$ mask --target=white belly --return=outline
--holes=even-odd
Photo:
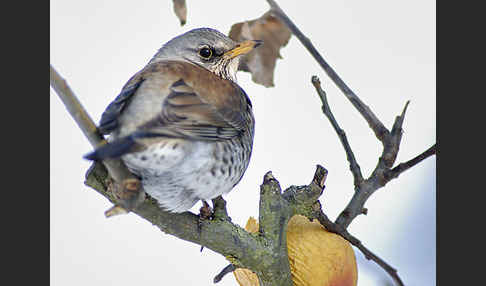
[[[175,212],[182,212],[189,209],[200,200],[209,200],[230,191],[239,180],[246,168],[247,164],[232,164],[243,158],[236,148],[231,148],[228,143],[191,141],[172,139],[172,140],[152,145],[145,151],[124,155],[122,159],[130,170],[141,177],[143,186],[146,192],[158,202],[164,209]],[[226,148],[229,152],[223,153],[222,144],[226,144]]]

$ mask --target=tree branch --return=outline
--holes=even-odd
[[[258,274],[261,286],[274,285],[292,285],[287,249],[286,236],[288,222],[293,215],[300,214],[312,219],[317,218],[327,229],[340,235],[360,250],[366,258],[374,261],[389,273],[398,285],[403,285],[396,270],[363,246],[359,240],[347,232],[347,228],[356,216],[366,212],[364,204],[371,194],[389,181],[436,152],[435,145],[420,155],[392,169],[399,149],[405,113],[409,103],[407,102],[403,111],[396,119],[390,132],[373,113],[369,107],[363,103],[326,62],[308,39],[295,25],[273,0],[267,0],[274,15],[283,21],[365,119],[372,130],[383,145],[383,152],[371,177],[365,180],[344,132],[339,126],[330,109],[325,92],[321,89],[319,79],[314,76],[312,81],[323,103],[322,109],[337,133],[345,150],[354,179],[355,194],[346,208],[333,223],[325,215],[318,200],[322,193],[327,175],[327,170],[318,165],[312,182],[305,186],[292,186],[282,192],[279,184],[270,171],[266,174],[260,189],[259,233],[252,235],[239,226],[232,223],[226,209],[226,203],[222,197],[213,199],[214,211],[214,219],[201,221],[198,216],[189,212],[178,214],[166,212],[160,208],[155,200],[145,195],[137,178],[131,174],[121,160],[105,160],[101,163],[94,163],[87,172],[85,184],[91,187],[116,205],[107,214],[113,214],[126,209],[149,221],[163,231],[184,240],[199,244],[225,256],[231,263],[214,278],[216,284],[224,275],[239,267],[247,268]],[[51,66],[51,85],[60,97],[73,118],[93,146],[97,147],[106,142],[67,84]],[[112,177],[116,181],[113,188],[111,183]]]
[[[393,279],[397,285],[403,286],[403,283],[398,275],[397,270],[388,264],[368,249],[362,244],[360,240],[353,236],[345,229],[341,226],[333,222],[320,210],[315,215],[318,220],[327,230],[337,234],[343,237],[353,245],[359,249],[364,255],[366,259],[374,261],[376,263],[386,271]]]
[[[105,159],[102,163],[109,171],[115,182],[112,186],[112,191],[116,194],[123,209],[118,205],[106,211],[105,214],[107,217],[126,212],[132,209],[144,199],[144,192],[140,181],[131,173],[120,159]],[[60,76],[54,68],[50,64],[50,84],[64,104],[66,108],[92,146],[95,148],[107,143],[103,136],[99,133],[95,124],[91,118],[72,91],[65,80]]]
[[[363,180],[363,177],[359,166],[356,160],[353,152],[350,146],[345,133],[339,126],[330,109],[325,91],[321,88],[320,81],[317,76],[313,76],[311,80],[322,101],[322,110],[329,120],[340,139],[346,153],[347,159],[350,164],[350,169],[353,175],[354,181],[355,190],[359,189],[359,188]]]
[[[213,217],[216,219],[227,220],[231,221],[231,217],[229,217],[227,212],[226,205],[226,201],[221,197],[223,196],[218,196],[218,197],[212,200],[213,206]]]
[[[402,128],[405,112],[408,106],[409,102],[407,102],[401,115],[397,117],[391,131],[389,131],[366,104],[363,103],[359,98],[344,82],[333,69],[324,59],[311,42],[300,30],[279,6],[274,0],[267,0],[271,8],[272,13],[282,21],[299,40],[314,58],[327,74],[365,119],[383,146],[383,151],[377,166],[369,179],[364,180],[360,174],[359,166],[355,159],[344,133],[339,127],[330,110],[326,103],[325,93],[316,86],[318,78],[317,77],[312,80],[324,104],[323,111],[329,119],[341,140],[346,152],[354,178],[355,186],[355,196],[350,203],[337,219],[337,223],[341,224],[346,228],[358,214],[366,213],[366,209],[363,207],[364,203],[375,190],[383,186],[387,182],[385,178],[385,173],[389,173],[389,169],[392,167],[398,153],[402,132]]]
[[[325,93],[321,88],[319,79],[315,76],[312,77],[312,81],[320,97],[323,104],[322,108],[323,112],[330,121],[332,125],[339,137],[346,153],[354,179],[355,192],[352,198],[346,207],[336,220],[336,223],[332,225],[327,225],[335,228],[339,234],[352,243],[351,238],[346,233],[346,229],[358,214],[366,214],[367,210],[364,205],[368,198],[378,189],[384,186],[387,182],[396,177],[402,172],[435,153],[435,145],[425,152],[415,158],[392,169],[397,156],[403,131],[402,127],[409,102],[408,100],[401,115],[397,117],[390,132],[371,110],[368,106],[363,103],[359,98],[344,82],[324,59],[306,36],[300,30],[285,13],[274,0],[267,0],[271,8],[272,13],[282,21],[299,40],[324,70],[327,74],[364,118],[383,146],[383,151],[376,167],[372,174],[368,179],[364,180],[357,162],[344,132],[339,126],[332,113],[329,107]],[[362,245],[357,247],[364,252],[367,258],[371,257],[376,262],[390,274],[398,285],[403,285],[395,270],[375,255],[370,254]]]
[[[214,209],[214,219],[200,221],[199,217],[191,212],[177,213],[171,213],[160,209],[157,202],[142,191],[137,193],[137,204],[127,204],[127,198],[113,191],[113,180],[125,182],[133,178],[140,182],[128,170],[121,160],[116,160],[105,160],[101,163],[95,162],[87,172],[85,183],[117,206],[109,210],[112,215],[121,212],[126,208],[155,225],[164,232],[175,236],[181,239],[201,245],[225,256],[233,266],[226,269],[228,271],[235,267],[242,267],[250,269],[258,275],[262,286],[271,285],[292,285],[286,246],[286,226],[290,216],[289,205],[282,199],[278,199],[280,195],[280,188],[277,182],[270,179],[267,175],[262,185],[261,210],[260,216],[263,222],[262,233],[258,236],[249,233],[239,226],[232,223],[226,209],[226,203],[222,197],[213,199]],[[85,110],[65,81],[51,66],[51,84],[80,128],[93,146],[96,147],[106,142]],[[282,205],[278,212],[274,210],[274,198]],[[275,226],[271,225],[276,217],[280,223]],[[138,191],[142,184],[137,184]]]
[[[229,264],[218,274],[214,277],[213,282],[216,283],[220,282],[223,277],[227,274],[233,272],[236,268],[233,264]]]
[[[154,199],[147,197],[144,201],[133,210],[133,213],[150,222],[164,232],[175,236],[181,239],[201,245],[223,255],[236,266],[252,269],[257,269],[261,258],[268,255],[267,251],[261,241],[237,225],[233,224],[230,220],[217,218],[210,220],[206,220],[202,222],[202,227],[198,229],[200,222],[198,216],[190,212],[178,213],[173,213],[162,210]],[[86,177],[85,184],[95,190],[114,204],[118,204],[118,199],[112,193],[108,191],[108,186],[105,182],[109,175],[107,170],[101,163],[94,163],[87,173]]]
[[[374,192],[387,184],[392,178],[392,174],[390,171],[397,157],[403,132],[402,127],[406,111],[409,104],[408,100],[400,116],[397,116],[393,125],[391,132],[387,132],[386,136],[381,139],[383,146],[383,150],[376,166],[369,178],[368,178],[361,183],[360,188],[356,190],[352,198],[346,207],[341,213],[336,220],[336,223],[339,224],[346,229],[356,216],[364,213],[364,205],[368,199]],[[435,153],[435,149],[429,152],[429,156]]]
[[[408,162],[401,164],[395,168],[391,169],[396,159],[398,152],[403,132],[402,128],[406,111],[410,102],[408,100],[401,114],[396,118],[391,131],[387,130],[386,135],[382,137],[383,151],[376,167],[369,178],[365,180],[362,179],[358,164],[346,139],[344,131],[341,130],[328,105],[326,95],[322,89],[318,77],[312,76],[312,82],[323,103],[323,112],[329,119],[340,139],[346,152],[355,183],[355,193],[345,209],[344,209],[336,220],[337,224],[346,229],[356,216],[368,213],[364,205],[368,198],[377,190],[385,185],[392,179],[398,177],[399,174],[428,157],[435,154],[435,145],[420,155]]]
[[[428,149],[407,162],[401,163],[392,169],[388,171],[385,175],[386,182],[398,177],[400,174],[414,166],[422,161],[427,158],[435,154],[436,154],[436,144],[435,144]]]
[[[377,138],[381,140],[388,132],[388,131],[383,124],[375,115],[368,106],[363,103],[359,98],[346,84],[325,60],[310,41],[292,21],[274,0],[267,0],[271,8],[272,13],[282,21],[299,40],[324,70],[330,78],[343,93],[347,97],[368,123],[370,127],[374,132]]]
[[[324,184],[327,176],[327,170],[318,165],[316,172],[312,181],[308,186],[304,186],[298,187],[292,186],[285,190],[283,196],[293,207],[293,211],[292,216],[298,214],[306,216],[311,219],[316,219],[329,231],[338,234],[360,250],[368,260],[372,260],[384,269],[394,280],[399,286],[403,286],[404,285],[397,273],[396,269],[392,267],[379,257],[372,252],[362,244],[360,240],[353,236],[342,226],[331,221],[324,213],[318,199],[323,193],[325,186]]]
[[[279,184],[270,171],[265,174],[263,182],[260,188],[259,219],[259,234],[265,237],[267,247],[272,250],[273,256],[270,261],[261,261],[262,264],[268,264],[274,271],[263,273],[263,277],[259,276],[261,286],[265,285],[261,279],[277,282],[275,285],[284,285],[293,286],[290,271],[290,266],[287,251],[287,224],[291,217],[291,209],[287,202],[281,196],[282,191]]]

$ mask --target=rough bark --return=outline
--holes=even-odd
[[[269,171],[265,176],[261,187],[260,206],[259,213],[260,229],[258,234],[251,234],[239,226],[232,223],[226,212],[224,200],[220,197],[215,200],[215,217],[211,220],[205,220],[201,222],[198,215],[188,212],[178,214],[167,212],[159,208],[157,202],[148,196],[136,207],[131,211],[142,218],[147,220],[164,232],[175,236],[181,239],[203,246],[221,254],[229,260],[235,268],[242,267],[254,271],[258,276],[262,286],[271,285],[292,285],[289,263],[287,254],[286,231],[288,222],[293,215],[300,214],[312,217],[316,214],[314,208],[323,189],[327,172],[322,166],[318,166],[313,180],[310,185],[300,187],[292,186],[282,192],[279,183]],[[86,174],[85,184],[95,190],[114,204],[119,204],[119,200],[110,190],[109,186],[112,179],[103,164],[94,163]]]
[[[208,248],[224,256],[232,263],[214,278],[216,283],[226,274],[239,267],[250,269],[258,275],[262,286],[276,285],[281,286],[292,285],[287,249],[286,237],[287,223],[293,215],[299,214],[318,221],[329,230],[340,235],[360,250],[367,259],[373,260],[392,276],[398,285],[403,285],[396,270],[370,251],[356,238],[347,232],[347,228],[356,216],[367,213],[364,205],[368,198],[377,190],[413,166],[436,153],[436,144],[411,160],[393,167],[399,149],[402,133],[402,126],[408,103],[389,131],[367,106],[361,101],[326,62],[309,40],[288,17],[273,0],[267,0],[273,13],[283,21],[365,119],[383,146],[383,151],[375,169],[366,180],[363,176],[345,134],[332,114],[324,92],[317,77],[313,77],[312,81],[323,103],[322,110],[331,122],[345,150],[354,179],[355,193],[352,199],[334,223],[323,213],[319,199],[323,192],[327,171],[318,164],[312,183],[304,186],[291,186],[283,191],[271,172],[266,173],[260,187],[259,232],[253,235],[232,222],[226,211],[226,202],[220,197],[213,200],[214,215],[212,220],[200,220],[199,216],[189,212],[177,214],[167,212],[159,208],[157,202],[144,193],[140,183],[126,168],[121,160],[109,160],[93,164],[87,173],[85,183],[113,203],[116,206],[107,212],[107,216],[130,211],[157,226],[163,232]],[[104,138],[97,131],[95,125],[60,75],[51,67],[51,84],[80,128],[94,147],[105,143]]]

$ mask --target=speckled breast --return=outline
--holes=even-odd
[[[248,166],[251,154],[253,141],[254,125],[252,120],[248,130],[240,135],[230,140],[214,141],[193,141],[181,139],[165,139],[156,144],[152,144],[146,150],[125,155],[122,158],[130,170],[142,178],[142,182],[145,190],[149,195],[156,199],[163,208],[175,212],[182,212],[189,209],[200,200],[208,200],[228,192],[240,181]]]

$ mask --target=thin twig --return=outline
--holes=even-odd
[[[320,223],[328,230],[339,235],[348,241],[353,245],[359,249],[364,255],[366,259],[374,261],[376,263],[386,271],[394,280],[398,285],[402,286],[404,285],[402,281],[398,275],[397,270],[391,266],[382,259],[376,255],[363,245],[360,240],[353,236],[345,229],[339,225],[333,222],[320,210],[317,214],[317,218]]]
[[[375,115],[367,105],[363,103],[360,99],[346,84],[333,69],[324,59],[311,42],[300,30],[279,6],[274,0],[267,0],[274,15],[281,19],[290,30],[300,41],[336,85],[344,94],[366,120],[378,139],[382,140],[382,139],[388,132],[388,131],[383,124]]]
[[[50,64],[50,84],[56,92],[70,114],[93,147],[95,148],[107,143],[104,137],[99,133],[95,124],[67,83]],[[110,175],[117,183],[114,190],[116,194],[121,200],[123,210],[120,206],[115,206],[105,212],[105,216],[112,216],[117,214],[126,213],[123,209],[128,210],[135,208],[141,201],[145,197],[143,189],[139,180],[131,173],[120,159],[107,159],[102,162],[107,169]]]
[[[321,84],[319,79],[316,75],[312,77],[312,82],[321,99],[322,103],[322,111],[327,117],[331,123],[334,129],[338,135],[345,150],[348,162],[350,163],[350,169],[353,175],[354,181],[355,189],[358,189],[363,180],[363,177],[359,166],[345,134],[344,130],[341,129],[333,115],[330,108],[328,103],[327,98],[325,91],[321,88]]]
[[[229,264],[218,274],[214,277],[213,282],[216,283],[220,282],[225,275],[234,271],[236,268],[233,264]]]
[[[359,189],[354,194],[352,198],[344,210],[340,214],[336,220],[336,222],[346,229],[349,226],[356,216],[364,213],[364,205],[369,198],[373,193],[387,184],[390,180],[388,175],[397,157],[403,133],[402,127],[409,102],[408,100],[401,114],[397,116],[393,125],[391,132],[389,132],[382,138],[383,150],[376,166],[369,178],[363,181]]]
[[[383,151],[376,167],[372,174],[368,179],[364,180],[356,160],[345,135],[344,131],[340,128],[330,110],[325,93],[320,87],[319,81],[317,77],[313,77],[312,81],[323,103],[322,110],[331,122],[333,127],[337,133],[346,152],[347,156],[354,179],[355,192],[351,200],[335,221],[331,226],[340,230],[338,233],[346,239],[353,239],[346,235],[346,229],[356,216],[367,213],[367,209],[363,205],[371,195],[378,189],[382,187],[394,176],[399,176],[401,168],[409,169],[408,165],[399,165],[396,169],[390,170],[396,159],[398,152],[402,135],[402,126],[404,121],[405,113],[409,103],[407,102],[401,115],[397,117],[390,132],[374,114],[344,82],[324,59],[310,41],[290,19],[274,0],[267,0],[271,8],[272,13],[282,21],[299,40],[310,53],[327,74],[365,119],[383,146]],[[370,252],[360,243],[356,246],[364,253],[367,258],[372,259],[387,271],[394,279],[398,285],[403,285],[395,270],[375,255]],[[417,163],[426,158],[423,156],[417,156],[420,158],[410,163]],[[425,152],[429,156],[433,154],[430,152]],[[355,239],[355,243],[360,242]]]
[[[422,153],[418,155],[412,159],[408,161],[401,163],[386,173],[386,177],[387,181],[389,181],[393,179],[398,177],[400,174],[414,166],[422,161],[427,158],[435,154],[436,154],[436,144],[435,144]]]
[[[51,65],[50,68],[50,84],[64,104],[66,108],[70,114],[93,147],[97,147],[101,145],[106,143],[106,141],[100,133],[99,133],[95,124],[72,91],[65,80],[63,79]]]
[[[226,203],[222,198],[217,198],[213,201],[216,213],[215,219],[204,223],[203,227],[199,229],[199,217],[190,212],[174,213],[163,211],[154,199],[145,199],[144,192],[140,192],[142,199],[130,210],[158,227],[163,231],[184,240],[193,242],[219,253],[231,261],[235,267],[244,267],[255,271],[263,285],[292,285],[286,245],[286,226],[292,210],[281,196],[281,191],[277,181],[270,178],[267,173],[265,178],[261,201],[269,198],[268,202],[260,202],[260,216],[263,226],[267,223],[264,234],[258,239],[237,225],[231,223],[231,219],[227,216]],[[80,128],[90,140],[95,147],[103,143],[103,137],[97,132],[94,124],[65,81],[51,66],[51,84]],[[132,175],[119,159],[120,165],[112,165],[113,161],[107,161],[103,160],[102,164],[95,162],[88,171],[85,184],[93,188],[116,205],[121,204],[126,209],[123,199],[115,192],[111,192],[107,179],[115,173],[122,182],[131,181],[126,178]],[[271,207],[275,206],[273,198],[278,198],[278,202],[282,208],[281,214],[277,214]],[[270,222],[276,218],[285,218],[282,229],[280,224],[271,225]],[[115,206],[109,210],[112,214],[120,213],[121,207]],[[273,263],[261,264],[262,259]],[[123,172],[127,172],[125,178]],[[141,183],[137,186],[141,188]],[[283,233],[278,232],[283,229]],[[232,270],[230,266],[227,270]]]
[[[323,211],[320,203],[317,199],[313,205],[312,212],[308,217],[317,219],[328,231],[338,234],[360,250],[366,258],[366,259],[371,260],[378,264],[381,267],[393,278],[397,285],[402,286],[404,285],[397,273],[397,270],[391,266],[382,259],[376,255],[362,244],[360,240],[350,234],[342,225],[332,222]],[[321,195],[325,187],[324,185],[324,181],[317,186],[321,189],[320,191],[314,190],[314,192],[319,192]],[[317,184],[314,179],[310,186]],[[318,174],[317,170],[315,178]],[[320,167],[318,166],[318,172]],[[325,181],[325,175],[324,178]]]
[[[401,139],[404,116],[409,103],[407,102],[401,115],[397,117],[391,132],[387,129],[366,104],[363,103],[356,94],[352,91],[329,65],[324,59],[311,42],[300,30],[279,6],[274,0],[267,0],[271,8],[272,13],[281,20],[300,41],[324,70],[331,79],[340,89],[365,119],[383,146],[383,152],[378,164],[369,179],[364,180],[360,174],[359,166],[354,157],[346,138],[343,130],[339,128],[334,118],[330,113],[328,107],[323,106],[323,111],[330,120],[340,139],[344,147],[351,166],[350,167],[354,177],[355,195],[350,203],[335,221],[346,228],[357,215],[366,213],[366,209],[362,206],[374,191],[383,186],[386,181],[384,177],[393,164],[397,156]],[[324,100],[323,93],[316,87],[321,99]]]

